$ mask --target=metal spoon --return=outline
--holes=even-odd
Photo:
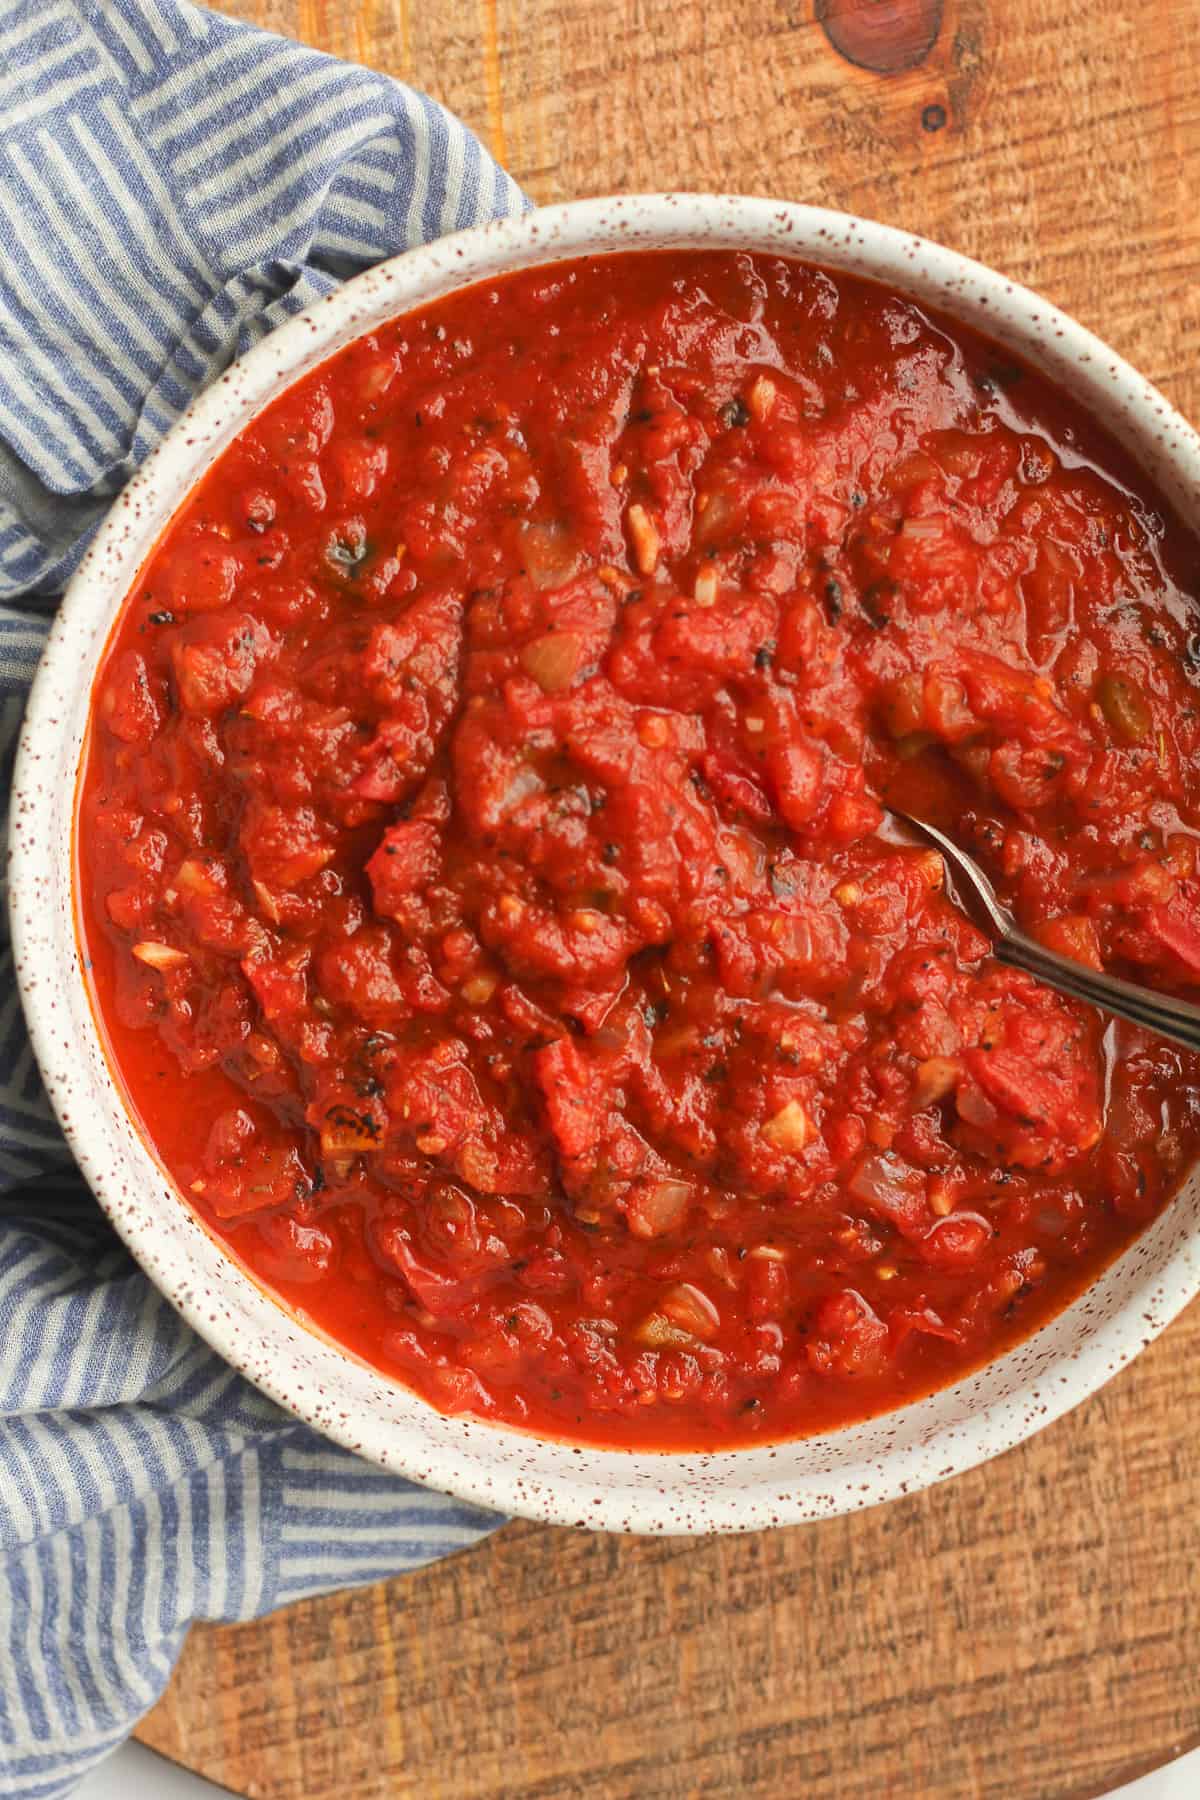
[[[993,938],[996,960],[1029,974],[1046,985],[1141,1026],[1190,1049],[1200,1049],[1200,1006],[1086,967],[1043,946],[1022,932],[998,898],[989,880],[974,859],[933,826],[897,810],[892,815],[934,845],[944,857],[947,891],[951,899]]]

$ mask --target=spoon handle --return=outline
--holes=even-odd
[[[1002,963],[1025,972],[1049,986],[1166,1037],[1187,1048],[1200,1050],[1200,1005],[1185,1002],[1089,968],[1043,946],[1019,931],[1011,930],[994,945],[994,955]]]

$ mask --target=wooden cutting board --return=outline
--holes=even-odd
[[[941,1489],[849,1520],[735,1540],[641,1543],[515,1524],[480,1549],[393,1584],[297,1607],[257,1626],[196,1629],[166,1698],[142,1725],[142,1740],[239,1792],[269,1800],[561,1800],[682,1800],[713,1795],[839,1800],[1083,1800],[1200,1739],[1200,1311],[1196,1308],[1095,1400],[1027,1446]],[[901,224],[970,252],[1039,288],[1113,343],[1193,417],[1200,417],[1200,0],[554,0],[223,0],[223,10],[418,83],[461,114],[538,202],[618,190],[715,187],[820,202]]]

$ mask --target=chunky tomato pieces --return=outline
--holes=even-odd
[[[984,1359],[1062,1304],[1162,1206],[1200,1143],[1195,1060],[1004,971],[944,893],[941,860],[888,826],[881,799],[948,824],[979,855],[1026,926],[1066,954],[1174,989],[1200,981],[1200,883],[1195,856],[1200,729],[1194,607],[1178,576],[1187,545],[1110,443],[1029,370],[880,289],[782,260],[691,254],[576,263],[471,290],[356,344],[287,393],[234,444],[180,512],[126,605],[99,677],[79,821],[82,914],[98,1005],[127,1092],[184,1194],[250,1267],[329,1331],[439,1405],[589,1441],[714,1446],[832,1427],[928,1390]]]

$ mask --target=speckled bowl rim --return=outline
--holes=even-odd
[[[817,208],[745,197],[669,194],[592,200],[554,207],[438,240],[361,275],[264,339],[200,397],[119,496],[64,598],[34,684],[18,751],[10,826],[10,907],[18,982],[47,1091],[82,1170],[130,1251],[198,1333],[277,1402],[337,1442],[407,1477],[488,1507],[560,1524],[655,1534],[750,1530],[829,1517],[918,1490],[1007,1450],[1096,1391],[1200,1291],[1200,1180],[1193,1176],[1173,1204],[1088,1292],[1031,1338],[953,1387],[879,1418],[820,1437],[715,1454],[657,1454],[572,1447],[464,1418],[447,1418],[290,1316],[233,1263],[184,1205],[130,1120],[104,1058],[81,979],[72,912],[71,813],[90,682],[117,606],[183,496],[256,409],[337,349],[385,320],[472,281],[590,251],[701,247],[773,251],[874,278],[988,333],[1065,385],[1121,438],[1188,521],[1200,521],[1200,440],[1154,388],[1090,333],[1031,292],[954,252],[893,228]]]

